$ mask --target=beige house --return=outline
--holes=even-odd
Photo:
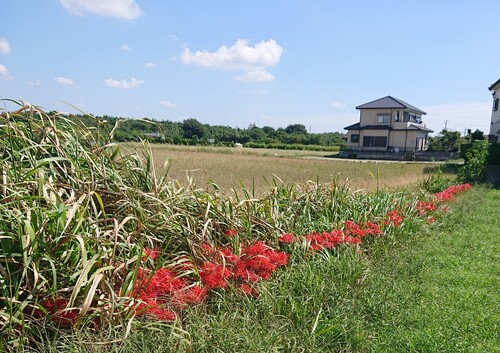
[[[488,88],[492,93],[493,99],[493,103],[491,121],[489,136],[489,142],[500,142],[500,108],[499,104],[500,90],[500,78]]]
[[[421,117],[427,113],[399,99],[389,96],[387,96],[356,107],[360,112],[360,122],[346,127],[347,133],[347,149],[358,151],[401,152],[407,152],[422,151],[426,149],[428,134],[434,132],[424,126]]]

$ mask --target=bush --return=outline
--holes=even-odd
[[[479,141],[474,141],[471,147],[465,155],[465,163],[463,167],[459,169],[458,177],[459,181],[464,182],[479,182],[483,180],[485,176],[488,159],[488,154],[489,146],[487,142],[478,140]]]

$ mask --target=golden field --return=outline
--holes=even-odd
[[[198,188],[210,190],[212,181],[225,191],[240,190],[243,186],[259,195],[266,191],[272,184],[274,178],[286,184],[295,183],[304,183],[309,180],[327,183],[338,177],[338,182],[346,182],[351,189],[355,190],[362,189],[389,188],[413,184],[426,178],[437,168],[437,164],[425,163],[420,163],[360,161],[351,161],[325,157],[333,154],[331,152],[260,149],[224,147],[178,146],[161,144],[150,145],[157,173],[160,174],[166,162],[170,162],[168,173],[169,177],[177,180],[182,184],[188,185],[188,178],[192,180]],[[144,150],[144,145],[128,143],[121,145],[124,151],[131,150],[139,151]]]

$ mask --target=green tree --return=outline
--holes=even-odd
[[[455,152],[459,150],[459,148],[461,137],[460,132],[446,130],[442,130],[437,137],[431,137],[429,140],[429,145],[428,150],[434,152]]]
[[[187,139],[191,139],[195,137],[196,135],[197,139],[202,139],[206,136],[207,132],[207,127],[194,118],[190,118],[183,121],[182,126],[183,133],[183,137]]]

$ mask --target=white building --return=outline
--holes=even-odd
[[[499,107],[500,89],[500,79],[499,79],[488,88],[492,92],[493,100],[491,122],[489,136],[489,142],[500,142],[500,111]]]

